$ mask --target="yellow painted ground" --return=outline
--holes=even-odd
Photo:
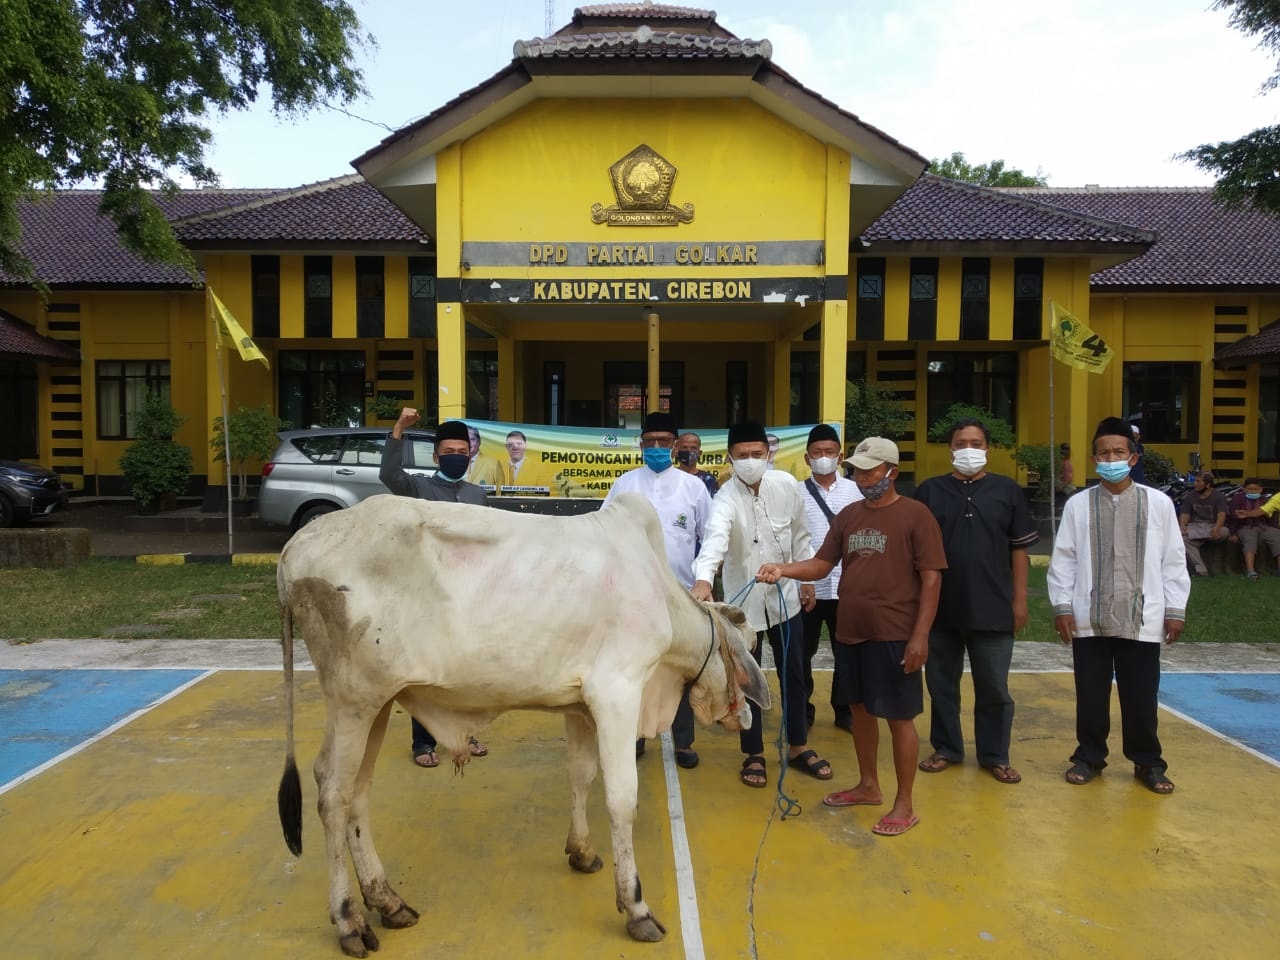
[[[812,742],[836,767],[830,786],[790,771],[784,785],[805,806],[802,816],[782,822],[773,813],[774,792],[739,785],[737,736],[699,729],[700,768],[680,772],[706,957],[787,960],[810,957],[1271,958],[1280,938],[1280,771],[1165,713],[1161,729],[1178,793],[1160,799],[1139,786],[1121,758],[1095,783],[1075,788],[1061,779],[1074,742],[1069,674],[1015,675],[1018,786],[1003,786],[972,765],[917,778],[918,827],[903,837],[883,840],[868,833],[879,809],[826,810],[820,796],[853,782],[853,746],[821,710]],[[281,839],[274,805],[284,739],[278,674],[218,674],[0,799],[0,955],[6,958],[127,958],[340,957],[327,912],[322,840],[310,770],[324,715],[313,675],[301,674],[298,728],[305,801],[304,856],[292,858]],[[634,943],[614,910],[607,823],[598,787],[590,823],[607,869],[588,877],[571,872],[561,852],[567,827],[567,786],[561,724],[556,717],[515,713],[499,720],[486,736],[491,752],[456,778],[448,765],[422,771],[410,763],[408,717],[396,714],[375,783],[374,825],[389,879],[424,917],[415,929],[382,931],[379,958],[684,958],[665,786],[656,743],[642,761],[637,853],[646,898],[670,932],[662,944]],[[893,788],[885,733],[881,764],[886,792]]]

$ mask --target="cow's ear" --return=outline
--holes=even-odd
[[[763,711],[771,708],[771,695],[767,678],[753,657],[737,639],[731,641],[731,652],[735,669],[735,682],[747,698],[759,705]]]

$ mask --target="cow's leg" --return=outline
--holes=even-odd
[[[665,928],[653,915],[644,899],[635,861],[632,830],[637,810],[638,779],[634,753],[634,748],[639,712],[638,702],[622,710],[616,702],[611,709],[593,713],[597,728],[597,741],[611,827],[617,909],[627,914],[627,930],[634,939],[642,941],[659,941],[665,934]]]
[[[414,926],[419,917],[418,912],[404,902],[386,880],[386,875],[375,848],[370,823],[370,791],[375,763],[383,740],[391,707],[394,701],[389,701],[375,718],[368,737],[365,753],[357,775],[347,828],[348,846],[366,907],[379,913],[384,927],[392,929]]]
[[[597,747],[594,729],[589,717],[567,712],[565,719],[568,749],[571,796],[571,822],[565,849],[571,867],[581,872],[591,873],[600,870],[604,863],[591,846],[586,811],[588,795],[597,772]]]
[[[369,950],[378,950],[378,940],[354,898],[347,862],[347,833],[356,778],[365,754],[372,716],[366,721],[341,707],[329,715],[325,736],[314,769],[318,790],[318,812],[324,826],[330,885],[330,919],[338,928],[340,947],[346,955],[366,958]]]

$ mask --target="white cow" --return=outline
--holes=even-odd
[[[637,940],[657,941],[666,932],[643,899],[631,842],[638,795],[633,742],[669,727],[685,684],[692,682],[690,702],[699,720],[737,730],[751,723],[744,695],[768,708],[769,687],[748,649],[755,639],[740,609],[695,601],[670,573],[656,513],[643,497],[624,494],[610,507],[582,517],[552,517],[382,495],[307,525],[284,547],[278,568],[287,716],[287,758],[279,793],[280,816],[287,844],[296,855],[301,853],[301,788],[293,751],[293,632],[304,638],[326,699],[327,727],[314,767],[329,864],[330,915],[344,953],[362,958],[379,943],[354,899],[344,851],[349,851],[366,907],[380,913],[385,928],[410,927],[419,916],[390,886],[373,844],[369,812],[370,779],[393,702],[399,702],[465,765],[468,737],[509,709],[560,711],[565,716],[571,786],[571,819],[565,851],[574,870],[593,873],[603,865],[589,841],[585,802],[599,762],[611,821],[617,908],[627,914],[627,930]]]

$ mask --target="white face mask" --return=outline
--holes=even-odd
[[[967,476],[975,475],[984,469],[987,461],[987,451],[976,448],[961,448],[952,451],[952,466],[957,472]]]
[[[769,465],[767,459],[747,459],[732,459],[734,474],[748,485],[754,485],[760,481],[767,470]]]
[[[826,476],[836,472],[838,461],[837,457],[819,457],[811,459],[810,463],[811,471],[814,476]]]

